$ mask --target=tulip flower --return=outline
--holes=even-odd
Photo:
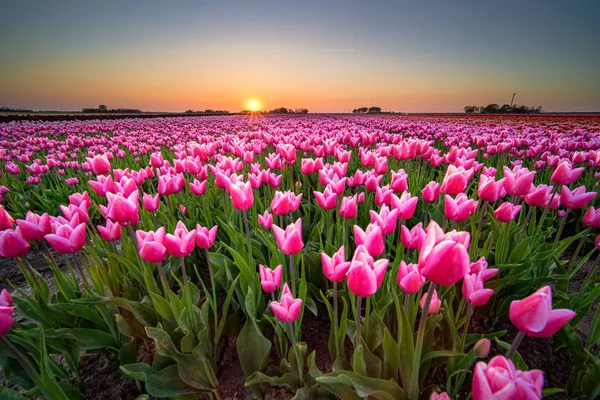
[[[78,206],[71,204],[67,205],[69,206],[59,205],[61,210],[66,219],[71,220],[75,214],[78,214],[80,222],[84,222],[84,223],[89,221],[89,217],[87,209],[84,202]]]
[[[197,236],[196,230],[188,231],[183,222],[179,220],[173,234],[167,233],[164,239],[164,245],[170,255],[181,258],[189,255],[194,249]]]
[[[254,201],[254,197],[252,188],[250,182],[242,183],[244,182],[238,182],[234,183],[231,183],[227,186],[227,190],[230,194],[232,203],[235,208],[242,211],[248,210],[252,205]]]
[[[586,212],[584,215],[583,219],[583,223],[590,227],[599,228],[600,228],[600,209],[595,209],[594,207],[590,207]]]
[[[398,209],[391,210],[385,205],[383,205],[379,213],[371,209],[369,212],[371,223],[378,225],[381,229],[383,235],[388,235],[394,233],[396,229],[398,214]]]
[[[313,192],[319,206],[325,210],[329,210],[335,208],[337,203],[337,196],[338,196],[336,192],[332,190],[330,186],[327,186],[323,193],[316,191]]]
[[[343,197],[340,206],[339,213],[342,218],[349,219],[356,218],[358,209],[357,208],[357,199],[356,195],[352,196]]]
[[[364,246],[372,257],[376,257],[382,254],[385,248],[381,227],[373,224],[369,224],[364,232],[358,225],[354,225],[354,235],[356,243],[356,246],[364,245]]]
[[[264,211],[263,215],[258,214],[258,221],[265,229],[270,230],[273,224],[273,217],[267,210]]]
[[[136,230],[136,235],[140,256],[146,261],[150,263],[161,263],[167,256],[167,250],[165,244],[165,228],[161,227],[156,231],[150,231],[146,232],[141,230]]]
[[[520,196],[528,194],[532,186],[536,171],[530,171],[526,168],[522,168],[518,167],[513,170],[509,169],[507,166],[503,166],[504,178],[505,178],[504,187],[509,195]]]
[[[9,292],[5,288],[0,294],[0,338],[4,336],[11,328],[14,323],[13,310],[14,312],[13,300]]]
[[[363,297],[368,297],[372,295],[378,290],[382,283],[389,261],[386,259],[380,259],[375,262],[367,249],[364,245],[358,245],[352,260],[347,274],[348,280],[348,287],[356,296]]]
[[[85,223],[80,223],[73,228],[67,223],[62,224],[56,220],[55,225],[55,229],[54,233],[48,234],[44,238],[52,247],[56,252],[63,254],[69,254],[74,253],[81,249],[84,246],[86,238],[86,228]],[[78,220],[77,216],[75,220]]]
[[[398,210],[398,219],[407,220],[413,217],[418,201],[418,197],[414,196],[407,192],[404,192],[399,198],[394,194],[391,195],[391,200],[392,208]]]
[[[41,240],[45,235],[51,232],[50,216],[46,212],[40,216],[29,211],[28,210],[25,220],[17,220],[16,223],[18,227],[19,227],[24,238],[29,241],[37,240]]]
[[[106,220],[106,226],[97,225],[98,232],[102,239],[109,242],[118,240],[121,236],[121,225],[118,223],[114,223],[110,220]]]
[[[583,167],[573,169],[570,161],[564,159],[557,167],[554,171],[550,179],[554,183],[562,185],[569,185],[575,182],[580,176],[584,169]]]
[[[438,297],[437,290],[434,290],[432,295],[427,314],[429,315],[433,315],[438,313],[441,306],[441,301]],[[423,310],[427,301],[428,293],[425,293],[421,299],[419,304],[422,311]]]
[[[439,393],[433,392],[430,397],[429,400],[452,400],[446,392]]]
[[[214,243],[216,239],[217,229],[218,231],[218,225],[213,226],[210,230],[197,224],[196,227],[196,243],[199,248],[203,249],[207,249],[211,247]]]
[[[510,303],[509,316],[511,321],[519,331],[534,337],[548,337],[553,335],[569,321],[577,315],[574,311],[567,309],[552,309],[552,294],[550,286],[545,286],[523,300],[516,300]]]
[[[146,211],[151,212],[155,212],[159,207],[160,206],[159,195],[158,193],[154,196],[144,193],[143,196],[143,206]]]
[[[495,292],[491,289],[485,289],[484,286],[483,275],[473,274],[466,274],[463,280],[462,291],[463,296],[468,302],[474,306],[481,306],[487,303],[489,299]]]
[[[470,236],[468,232],[452,232],[445,234],[435,221],[431,221],[427,229],[425,239],[420,251],[419,260],[419,268],[422,275],[436,284],[444,286],[452,286],[465,276],[469,270],[469,257],[467,249],[470,241]]]
[[[488,268],[488,264],[485,257],[481,256],[477,261],[470,264],[469,270],[469,274],[477,274],[477,275],[481,274],[481,279],[485,282],[495,275],[499,270],[495,268]]]
[[[104,175],[111,171],[110,161],[103,155],[97,155],[92,158],[86,158],[86,159],[95,175]]]
[[[0,256],[7,258],[19,257],[25,254],[30,248],[30,242],[23,236],[20,226],[14,229],[16,230],[8,229],[0,232]]]
[[[4,208],[3,206],[0,206],[0,231],[2,231],[8,229],[12,229],[12,228],[14,224],[14,220],[10,215]]]
[[[454,196],[464,191],[472,174],[471,172],[467,171],[462,167],[457,167],[451,164],[448,168],[441,187],[441,191],[449,195]]]
[[[90,207],[91,205],[91,201],[89,195],[87,191],[86,191],[82,193],[75,193],[71,195],[68,197],[69,201],[69,203],[78,207],[82,204],[84,204],[84,208],[86,209]]]
[[[489,177],[483,174],[479,176],[480,178],[478,189],[478,195],[479,199],[493,203],[497,201],[501,196],[502,191],[505,179],[504,177],[498,181],[496,181],[494,176]]]
[[[326,277],[330,280],[334,282],[341,282],[345,280],[347,275],[348,270],[350,267],[350,262],[345,262],[345,249],[342,245],[339,250],[330,258],[326,253],[321,253],[323,271]]]
[[[485,358],[489,355],[491,347],[491,341],[487,338],[483,338],[476,342],[476,343],[473,348],[475,353],[478,358]]]
[[[547,207],[553,188],[552,186],[543,185],[539,185],[530,189],[529,193],[523,196],[524,201],[529,205],[537,207]]]
[[[414,294],[418,292],[425,283],[425,278],[421,274],[419,270],[417,265],[413,264],[406,264],[402,259],[400,262],[397,278],[397,282],[400,287],[408,294]]]
[[[137,221],[139,218],[138,209],[139,211],[138,197],[139,193],[136,189],[127,197],[125,197],[120,193],[115,194],[107,193],[108,204],[107,209],[107,217],[113,221],[118,222],[125,222],[133,223],[133,221]]]
[[[280,285],[282,277],[282,265],[278,265],[274,270],[268,268],[261,264],[259,264],[259,271],[261,283],[262,290],[266,293],[270,293],[275,291]]]
[[[408,175],[402,168],[397,172],[391,171],[391,179],[390,186],[394,192],[405,192],[408,188]]]
[[[519,399],[528,400],[541,399],[544,382],[544,373],[540,370],[521,371],[516,369],[512,361],[500,355],[495,357],[487,364],[481,361],[476,364],[474,369],[472,385],[472,400]]]
[[[302,194],[296,196],[293,192],[289,191],[284,192],[276,191],[273,199],[270,206],[273,214],[279,216],[284,215],[290,212],[296,211],[300,205]]]
[[[270,306],[278,320],[285,323],[292,323],[300,317],[302,309],[303,300],[299,298],[295,300],[286,282],[285,284],[279,302],[275,301],[270,301]]]
[[[299,217],[296,222],[287,226],[285,230],[273,224],[272,227],[278,246],[286,255],[294,255],[300,252],[304,246],[302,239],[302,221]]]
[[[412,250],[420,249],[424,241],[426,233],[424,229],[422,229],[422,222],[420,222],[409,230],[405,225],[401,225],[401,242],[407,249]]]
[[[433,181],[431,181],[422,189],[421,193],[422,197],[425,202],[434,202],[438,200],[440,195],[441,187],[437,182]]]
[[[194,181],[189,183],[189,186],[190,190],[194,195],[199,196],[205,193],[206,189],[207,181],[205,180],[201,182],[200,182],[196,179],[194,179]]]
[[[446,217],[452,221],[457,222],[462,222],[475,213],[477,209],[478,202],[474,200],[468,199],[467,194],[461,193],[456,196],[456,200],[447,194],[444,198],[444,210]]]
[[[585,186],[581,186],[577,188],[572,191],[566,186],[562,186],[560,198],[561,204],[565,207],[572,209],[580,209],[584,207],[596,196],[596,192],[586,192]]]
[[[503,202],[494,212],[494,216],[498,221],[502,222],[507,223],[511,221],[516,218],[516,217],[520,211],[522,206],[518,205],[516,206],[509,202]]]

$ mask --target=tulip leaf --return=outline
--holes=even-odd
[[[406,399],[406,394],[402,388],[398,386],[398,384],[391,380],[385,380],[367,377],[348,371],[335,371],[317,378],[317,382],[321,384],[325,389],[343,399],[350,399],[371,398],[382,400],[401,400]]]
[[[146,390],[150,395],[155,397],[166,398],[178,396],[186,394],[199,393],[200,391],[187,385],[179,376],[177,365],[172,365],[158,371],[154,371],[147,363],[138,363],[120,366],[120,369],[124,374],[140,381],[144,381]]]
[[[236,340],[236,346],[239,359],[246,378],[256,372],[264,371],[271,349],[271,342],[265,338],[263,334],[258,327],[257,323],[253,319],[248,319],[245,324]],[[255,387],[252,391],[256,393],[258,389]]]
[[[0,397],[4,400],[28,400],[28,398],[23,396],[16,391],[15,391],[4,386],[0,386]]]
[[[260,372],[255,372],[249,377],[245,383],[245,386],[250,387],[254,385],[260,384],[267,383],[274,386],[286,387],[292,392],[296,392],[300,386],[300,382],[298,376],[294,374],[290,373],[286,373],[281,376],[268,376]]]

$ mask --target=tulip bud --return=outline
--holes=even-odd
[[[490,351],[491,345],[491,344],[490,340],[486,338],[482,338],[477,342],[476,343],[474,347],[474,351],[477,357],[480,358],[484,358],[488,356]]]

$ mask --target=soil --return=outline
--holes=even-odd
[[[82,358],[80,371],[81,379],[76,385],[86,398],[92,400],[115,399],[132,400],[141,394],[134,380],[123,375],[119,371],[118,355],[112,354],[89,354]],[[552,338],[534,338],[526,337],[520,347],[520,353],[530,369],[542,369],[545,373],[545,388],[564,388],[569,378],[573,365],[569,352],[565,348],[553,353]],[[249,388],[245,387],[243,371],[237,357],[234,337],[224,337],[219,345],[217,374],[220,384],[222,398],[228,400],[246,400],[255,398]],[[309,310],[305,313],[302,325],[302,340],[308,344],[309,353],[316,349],[316,363],[322,371],[330,371],[332,364],[328,351],[329,320],[326,309],[318,303],[318,315],[314,316]],[[502,330],[508,330],[502,340],[510,343],[518,332],[506,317],[492,324],[484,319],[484,316],[476,312],[473,317],[470,332],[488,332]],[[0,289],[8,287],[7,280],[22,288],[28,287],[13,260],[0,259]],[[49,285],[53,286],[52,272],[44,259],[45,250],[38,249],[28,253],[26,259],[40,274],[46,278]],[[293,394],[284,388],[268,387],[265,393],[265,400],[285,400],[293,398]],[[594,262],[590,260],[572,279],[569,286],[571,292],[578,290]],[[599,305],[596,301],[589,314],[577,328],[582,337],[586,337],[593,314]],[[446,379],[444,369],[439,369],[426,383],[437,383],[442,389]],[[280,360],[273,350],[268,364],[273,367],[278,367]],[[488,359],[505,351],[492,342],[492,348]],[[61,269],[67,269],[62,256],[52,252]],[[561,393],[546,397],[553,400],[567,399],[566,394]],[[468,378],[461,398],[466,398],[470,388],[470,379]],[[273,335],[273,330],[268,327],[264,335],[270,339]],[[351,354],[352,346],[348,340],[346,344],[347,356]],[[0,384],[6,384],[2,379],[0,375]]]

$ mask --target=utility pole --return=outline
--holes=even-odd
[[[517,93],[515,92],[517,91],[515,91],[512,96],[512,97],[510,105],[512,107],[514,100],[515,97]]]

